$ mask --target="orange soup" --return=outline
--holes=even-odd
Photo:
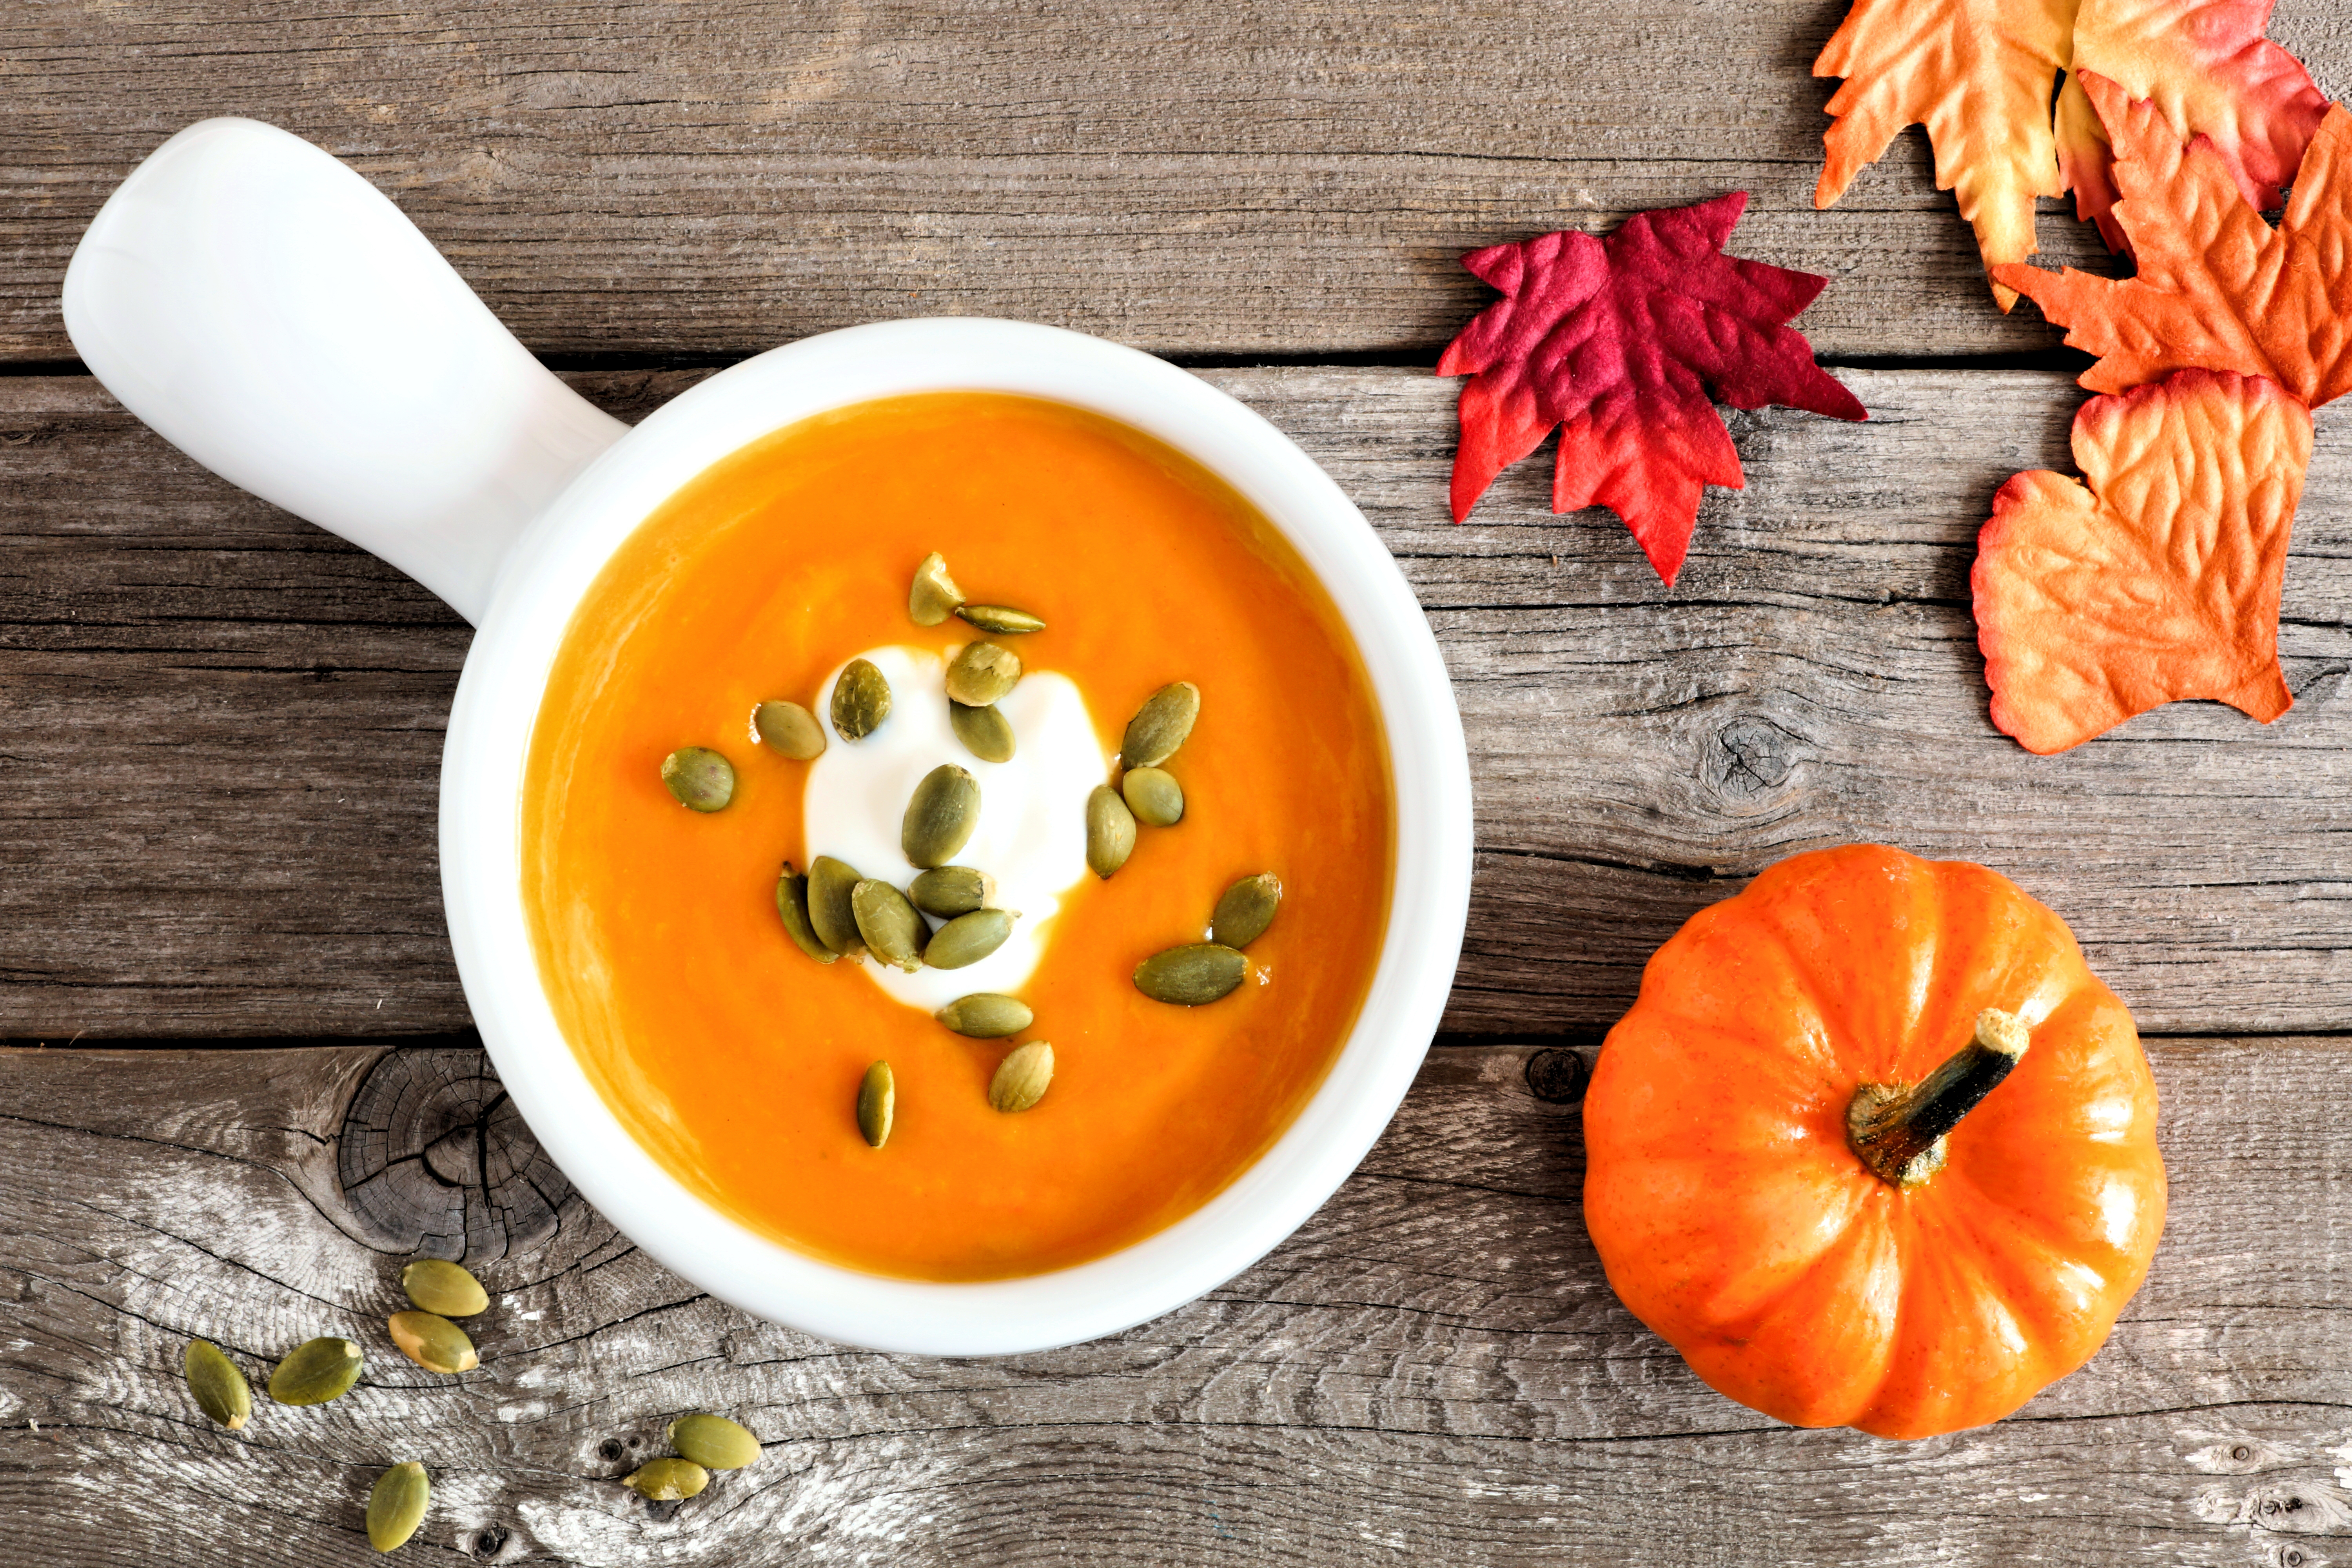
[[[1385,925],[1394,829],[1384,734],[1360,658],[1330,601],[1287,543],[1237,494],[1196,464],[1137,431],[1058,404],[958,392],[871,402],[788,426],[712,466],[666,503],[615,552],[576,613],[555,662],[532,737],[523,797],[523,889],[544,986],[566,1037],[617,1118],[687,1186],[744,1224],[818,1258],[878,1274],[946,1281],[1016,1277],[1090,1260],[1169,1226],[1218,1194],[1273,1143],[1319,1085],[1365,998]],[[771,698],[811,706],[830,671],[877,645],[947,650],[981,636],[959,619],[919,628],[907,603],[914,569],[933,550],[972,598],[1034,612],[1046,630],[1002,639],[1034,671],[1066,675],[1084,695],[1109,779],[1126,721],[1154,690],[1181,679],[1201,689],[1198,724],[1166,767],[1182,784],[1187,810],[1175,826],[1139,828],[1132,857],[1108,880],[1084,875],[1051,922],[1042,961],[1020,993],[1035,1023],[1008,1040],[966,1039],[890,996],[856,963],[817,963],[789,941],[773,900],[781,861],[805,869],[828,847],[803,841],[803,763],[752,742],[750,714]],[[1286,895],[1272,926],[1248,947],[1249,980],[1222,1001],[1185,1008],[1147,999],[1131,979],[1143,958],[1203,936],[1218,895],[1239,877],[1272,871]],[[732,800],[709,815],[681,807],[662,782],[664,756],[687,745],[721,752],[736,771]],[[1051,1041],[1055,1076],[1033,1110],[1000,1114],[986,1096],[997,1063],[1024,1040]],[[855,1116],[861,1078],[877,1058],[892,1064],[897,1116],[886,1145],[868,1148]]]

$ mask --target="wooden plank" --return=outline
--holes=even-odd
[[[1875,418],[1857,426],[1783,412],[1732,416],[1750,485],[1711,493],[1680,585],[1664,590],[1609,513],[1551,517],[1542,457],[1508,473],[1465,528],[1445,521],[1451,384],[1397,370],[1211,372],[1297,438],[1362,505],[1423,599],[1454,676],[1474,760],[1479,857],[1471,926],[1448,1027],[1599,1035],[1632,998],[1645,955],[1692,912],[1786,852],[1863,837],[1987,862],[2016,877],[2074,923],[2095,964],[2152,1029],[2179,1033],[2352,1028],[2352,921],[2342,847],[2351,818],[2352,426],[2325,412],[2287,578],[2283,649],[2297,707],[2267,729],[2210,703],[2164,709],[2069,755],[2034,759],[1990,729],[1967,596],[1974,535],[1999,482],[2014,469],[2066,463],[2065,426],[2079,393],[2054,374],[1850,372]],[[0,379],[0,673],[10,716],[0,787],[0,1037],[409,1034],[466,1027],[439,909],[434,830],[439,733],[467,633],[422,590],[376,563],[194,470],[80,379]],[[579,382],[624,414],[642,413],[689,378],[669,372]]]
[[[862,320],[936,313],[999,315],[1066,324],[1167,353],[1431,355],[1486,297],[1454,261],[1465,249],[1560,226],[1606,227],[1631,211],[1750,190],[1738,251],[1836,279],[1801,324],[1834,355],[1979,354],[2044,350],[2057,341],[2031,308],[2005,319],[1991,307],[1972,244],[1914,131],[1830,213],[1811,209],[1830,84],[1808,70],[1843,7],[1813,0],[1318,5],[1253,3],[1192,16],[1144,0],[1089,0],[1042,8],[1020,0],[719,0],[692,5],[374,3],[305,10],[204,0],[1,8],[0,360],[69,358],[56,304],[66,258],[102,198],[163,138],[205,115],[241,112],[279,123],[349,159],[399,201],[526,342],[541,352],[736,354]],[[2352,79],[2352,28],[2325,0],[2287,0],[2276,28],[2334,88]],[[2051,202],[2042,229],[2052,259],[2105,258],[2094,237]]]
[[[425,1546],[495,1562],[809,1563],[1063,1563],[1081,1539],[1087,1563],[1852,1563],[1875,1568],[1961,1562],[2317,1563],[2352,1522],[2340,1455],[2352,1436],[2352,1358],[2339,1173],[2352,1165],[2352,1136],[2336,1109],[2352,1089],[2352,1041],[2152,1041],[2174,1183],[2168,1229],[2149,1280],[2095,1362],[1999,1426],[1910,1445],[1780,1426],[1709,1392],[1613,1300],[1582,1226],[1577,1108],[1529,1093],[1523,1047],[1438,1051],[1384,1140],[1332,1203],[1267,1260],[1194,1306],[1097,1344],[1007,1360],[929,1361],[845,1350],[746,1318],[657,1268],[572,1197],[544,1244],[482,1265],[495,1304],[473,1327],[484,1364],[460,1380],[426,1375],[393,1354],[383,1332],[404,1250],[364,1245],[336,1194],[331,1139],[383,1050],[0,1054],[0,1275],[12,1330],[0,1342],[0,1503],[22,1561],[184,1564],[372,1562],[358,1531],[364,1487],[382,1465],[417,1457],[436,1470]],[[253,1374],[305,1336],[349,1334],[371,1355],[361,1386],[323,1409],[260,1408],[243,1435],[214,1429],[192,1408],[176,1370],[189,1335],[215,1338]],[[766,1439],[764,1459],[685,1506],[647,1508],[615,1484],[688,1408],[731,1411]]]

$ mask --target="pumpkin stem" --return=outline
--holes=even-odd
[[[1916,1085],[1864,1083],[1855,1092],[1847,1113],[1848,1140],[1853,1151],[1877,1175],[1900,1188],[1921,1184],[1944,1166],[1946,1135],[2007,1077],[2028,1049],[2029,1029],[2018,1015],[1989,1007],[1979,1014],[1972,1040]]]

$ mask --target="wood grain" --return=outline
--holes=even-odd
[[[1578,1110],[1528,1091],[1525,1047],[1440,1050],[1367,1163],[1299,1235],[1230,1285],[1166,1318],[1089,1346],[998,1361],[929,1361],[840,1349],[728,1310],[653,1264],[573,1197],[542,1245],[481,1266],[494,1306],[472,1323],[483,1366],[459,1380],[425,1374],[393,1353],[383,1329],[404,1252],[365,1246],[337,1195],[332,1133],[384,1049],[0,1053],[0,1275],[11,1331],[0,1342],[0,1511],[22,1562],[308,1564],[371,1561],[357,1526],[374,1470],[415,1457],[435,1471],[425,1551],[493,1562],[807,1563],[1257,1563],[1954,1564],[2012,1560],[2221,1565],[2322,1563],[2352,1526],[2340,1452],[2352,1438],[2352,1321],[2345,1313],[2343,1171],[2352,1167],[2352,1041],[2151,1041],[2175,1184],[2168,1232],[2148,1282],[2098,1358],[2001,1425],[1912,1445],[1780,1426],[1709,1392],[1613,1300],[1583,1232]],[[353,1394],[313,1411],[262,1405],[242,1435],[212,1428],[191,1405],[177,1372],[187,1337],[212,1337],[254,1377],[305,1336],[355,1337],[371,1359]],[[765,1439],[763,1461],[682,1506],[647,1507],[614,1479],[658,1449],[665,1420],[694,1407],[730,1412]]]
[[[1642,4],[1245,0],[1193,12],[1141,0],[561,0],[531,6],[420,0],[301,8],[220,0],[61,0],[0,9],[0,361],[70,358],[56,300],[67,257],[103,197],[164,137],[203,116],[238,112],[279,123],[349,160],[398,201],[527,343],[545,353],[739,355],[834,326],[895,316],[973,313],[1046,321],[1177,353],[1389,354],[1426,362],[1485,297],[1455,260],[1464,250],[1559,226],[1606,227],[1632,211],[1751,191],[1737,252],[1834,279],[1801,325],[1832,355],[1981,354],[2048,349],[2057,339],[2030,307],[2005,318],[1991,306],[1971,241],[1913,131],[1829,213],[1812,210],[1829,84],[1808,72],[1843,7],[1820,0],[1642,0]],[[2277,27],[2335,90],[2352,79],[2352,29],[2321,0],[2288,0]],[[2050,202],[2042,241],[2052,258],[2107,265],[2094,236]]]
[[[1468,943],[1446,1023],[1453,1030],[1599,1035],[1632,998],[1645,955],[1693,911],[1793,849],[1867,837],[1995,865],[2062,912],[2147,1028],[2183,1033],[2352,1028],[2352,910],[2342,847],[2351,823],[2352,426],[2325,411],[2287,578],[2282,649],[2298,705],[2269,728],[2210,703],[2168,707],[2063,757],[2032,758],[1990,728],[1966,577],[1992,489],[2015,469],[2066,465],[2065,427],[2080,395],[2063,376],[2024,372],[1848,372],[1874,417],[1860,426],[1786,413],[1730,416],[1750,478],[1744,492],[1711,491],[1680,585],[1663,589],[1609,513],[1549,514],[1546,454],[1509,473],[1465,528],[1445,521],[1452,384],[1400,370],[1208,372],[1297,438],[1362,506],[1422,599],[1454,675],[1474,761],[1479,858]],[[22,1037],[402,1034],[466,1026],[439,908],[434,821],[440,732],[467,631],[421,589],[376,562],[195,470],[76,377],[0,381],[0,1035]],[[640,415],[691,377],[655,373],[577,381],[623,415]]]

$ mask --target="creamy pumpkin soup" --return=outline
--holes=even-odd
[[[1051,402],[958,392],[864,404],[783,428],[698,475],[617,550],[573,616],[535,723],[522,802],[525,893],[543,984],[563,1032],[614,1113],[688,1188],[752,1227],[825,1260],[891,1276],[963,1281],[1029,1274],[1092,1259],[1168,1226],[1222,1191],[1278,1137],[1325,1077],[1367,994],[1385,925],[1394,831],[1383,734],[1363,668],[1329,599],[1265,519],[1200,466],[1129,427]]]

